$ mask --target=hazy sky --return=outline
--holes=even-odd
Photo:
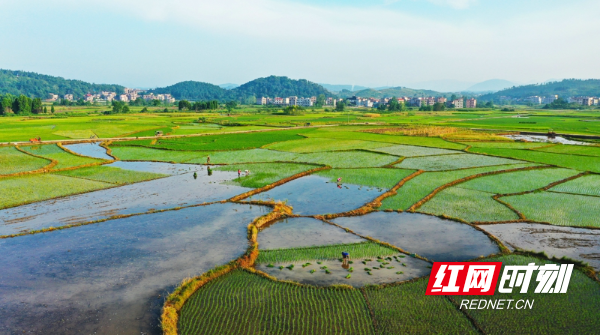
[[[379,86],[403,86],[418,82],[447,79],[474,82],[497,78],[524,83],[564,78],[600,78],[600,0],[347,0],[214,0],[0,0],[0,37],[3,43],[0,52],[0,68],[31,71],[100,83],[118,83],[128,86],[145,87],[164,86],[184,80],[197,80],[218,84],[230,82],[240,84],[256,78],[275,74],[325,83]]]

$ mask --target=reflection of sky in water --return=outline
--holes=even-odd
[[[338,218],[332,221],[363,236],[369,236],[423,256],[435,261],[462,261],[471,259],[481,256],[485,256],[499,252],[499,248],[483,233],[468,225],[423,214],[403,213],[375,212],[363,216]]]
[[[565,138],[558,136],[554,138],[550,138],[546,136],[536,135],[505,135],[503,136],[515,140],[523,140],[533,142],[539,142],[558,143],[572,145],[590,145],[590,143],[584,142],[565,139]]]
[[[289,218],[278,221],[269,226],[258,234],[258,241],[261,249],[291,248],[322,245],[363,242],[365,240],[355,235],[345,232],[344,230],[322,221],[311,218]]]
[[[0,240],[0,333],[32,332],[50,334],[108,334],[159,333],[158,320],[164,297],[184,278],[197,275],[240,256],[247,248],[247,224],[267,211],[263,207],[232,204],[213,205],[139,216],[46,233]]]
[[[223,200],[250,190],[247,188],[223,183],[238,177],[235,172],[214,171],[212,176],[208,176],[207,171],[199,171],[197,179],[193,179],[193,172],[189,172],[155,180],[122,186],[53,200],[49,200],[7,209],[0,211],[0,235],[14,234],[23,231],[40,229],[53,226],[55,227],[107,218],[121,214],[141,213],[153,209],[166,209]],[[172,169],[174,164],[160,163],[152,172],[165,172],[161,169]],[[117,162],[129,166],[127,162]]]
[[[178,174],[198,172],[199,175],[207,175],[207,170],[205,166],[192,164],[176,164],[161,162],[137,162],[117,161],[106,166],[122,168],[122,169],[145,172],[149,172],[167,174],[175,175]]]
[[[371,201],[387,190],[383,189],[347,184],[342,184],[340,189],[335,183],[330,183],[328,178],[311,175],[294,180],[270,190],[253,196],[252,200],[262,200],[273,199],[282,201],[287,200],[288,205],[292,206],[295,214],[310,215],[336,213],[345,212],[358,208]]]
[[[110,160],[115,159],[106,154],[106,149],[100,146],[99,142],[94,143],[84,143],[65,145],[65,147],[74,152],[82,155],[92,157]]]

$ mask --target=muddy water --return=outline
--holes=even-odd
[[[308,262],[277,263],[272,267],[267,267],[268,264],[260,264],[255,267],[260,270],[282,280],[290,280],[306,284],[318,286],[327,286],[335,284],[344,284],[351,285],[355,287],[361,287],[367,284],[377,284],[397,282],[425,276],[430,274],[431,270],[430,268],[431,264],[422,260],[401,254],[397,254],[405,257],[385,261],[389,263],[385,265],[381,268],[382,263],[378,262],[376,258],[373,258],[365,265],[361,263],[364,259],[354,259],[352,264],[348,265],[354,269],[351,273],[337,260],[329,260],[321,261],[322,264],[318,264],[314,260],[310,265],[303,268],[302,265]],[[279,269],[280,264],[286,267],[294,263],[293,271],[287,268]],[[328,275],[322,267],[326,266],[330,272]],[[365,268],[371,269],[371,275],[368,274]],[[387,268],[392,266],[392,270]],[[345,277],[350,274],[350,278]],[[314,268],[315,272],[311,272]]]
[[[264,207],[241,205],[227,203],[146,215],[47,233],[0,240],[0,334],[32,333],[39,334],[162,334],[158,327],[159,315],[165,296],[184,278],[197,275],[240,256],[247,248],[247,225],[251,220],[267,211]]]
[[[7,235],[50,227],[55,227],[107,218],[117,215],[147,212],[152,209],[165,209],[228,199],[235,195],[248,191],[248,188],[225,184],[225,182],[237,178],[237,174],[233,172],[215,171],[209,177],[205,168],[198,166],[192,166],[199,171],[197,179],[193,179],[193,172],[189,171],[190,166],[164,163],[140,163],[118,162],[114,166],[137,168],[146,167],[144,171],[161,172],[171,171],[178,174],[170,177],[72,196],[25,205],[0,211],[0,235]]]
[[[269,199],[282,200],[287,200],[288,205],[292,206],[295,214],[308,215],[324,214],[346,212],[360,207],[388,190],[348,184],[339,185],[329,182],[329,178],[311,175],[294,180],[270,190],[256,195],[251,198],[254,200],[265,200]]]
[[[100,146],[99,143],[80,143],[78,144],[65,145],[65,147],[72,151],[81,155],[98,158],[103,159],[111,160],[115,159],[106,154],[106,149]]]
[[[550,257],[554,256],[560,258],[564,256],[585,262],[600,271],[600,230],[542,225],[543,224],[515,223],[510,224],[482,225],[481,228],[496,236],[509,247],[538,252],[544,251]]]
[[[363,216],[336,218],[333,222],[364,236],[369,236],[396,246],[409,252],[418,254],[434,261],[462,261],[471,259],[481,256],[485,256],[499,252],[498,246],[494,243],[483,233],[468,225],[423,214],[407,213],[374,212]]]
[[[258,234],[258,241],[261,249],[292,248],[334,244],[353,243],[364,242],[365,240],[355,235],[346,232],[342,229],[312,218],[289,218],[278,221],[262,231]]]
[[[590,143],[579,141],[569,140],[559,136],[553,137],[555,138],[550,138],[546,136],[538,135],[505,135],[503,136],[515,140],[523,140],[531,142],[539,142],[556,143],[572,145],[590,145]]]

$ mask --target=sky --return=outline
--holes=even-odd
[[[518,83],[534,83],[563,78],[600,78],[600,66],[597,60],[600,52],[600,0],[400,0],[212,0],[0,0],[0,38],[3,42],[0,51],[0,68],[29,71],[98,83],[113,83],[133,87],[154,87],[170,85],[183,80],[194,80],[217,84],[230,83],[242,84],[259,77],[279,75],[321,83],[371,86],[422,86],[429,82],[449,81],[470,84],[491,79],[503,79]]]

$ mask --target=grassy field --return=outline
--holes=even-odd
[[[500,310],[484,309],[470,309],[466,312],[477,321],[486,333],[491,334],[595,334],[600,328],[600,285],[579,271],[574,269],[569,283],[568,294],[537,294],[533,293],[537,284],[533,276],[527,294],[521,294],[518,289],[510,293],[503,293],[496,292],[492,299],[527,299],[534,302],[533,309],[504,309]],[[533,262],[537,265],[552,263],[538,258],[518,255],[507,255],[488,260],[513,265],[526,265]],[[456,300],[473,298],[473,296],[457,296]]]
[[[274,150],[302,153],[329,151],[334,151],[358,149],[367,149],[380,148],[389,145],[384,143],[356,140],[343,140],[324,138],[306,138],[308,139],[294,140],[271,144],[267,145],[266,148]]]
[[[574,169],[581,171],[587,171],[600,172],[600,157],[579,156],[575,155],[551,153],[542,152],[530,150],[508,149],[484,148],[473,148],[468,151],[475,153],[483,153],[491,155],[524,160],[532,162],[555,165],[557,166]]]
[[[102,182],[52,174],[37,174],[17,177],[4,178],[0,179],[0,189],[3,189],[0,193],[0,209],[37,201],[41,201],[53,198],[96,190],[114,186],[113,184]]]
[[[417,210],[417,211],[436,215],[440,215],[444,214],[450,217],[457,218],[470,222],[483,221],[506,221],[519,219],[518,215],[502,204],[492,199],[492,194],[480,191],[461,188],[462,187],[452,187],[442,191],[433,198]]]
[[[501,200],[507,202],[525,215],[529,219],[537,221],[551,223],[556,225],[600,227],[600,223],[597,219],[600,215],[600,197],[578,195],[550,192],[536,192],[527,194],[507,197],[502,197]]]
[[[389,155],[359,151],[344,151],[340,152],[323,152],[317,153],[299,154],[293,161],[308,163],[328,165],[335,168],[346,168],[369,167],[379,167],[387,165],[397,161],[399,157]]]
[[[463,154],[458,155],[449,155],[433,156],[409,158],[406,159],[396,166],[400,168],[413,169],[419,169],[427,171],[436,171],[453,170],[467,168],[487,166],[524,163],[514,160],[481,155]]]
[[[0,147],[0,175],[10,174],[35,170],[42,168],[50,163],[51,161],[40,158],[34,157],[19,151],[14,147]]]
[[[425,291],[427,287],[428,277],[414,282],[382,288],[370,288],[365,290],[367,298],[373,311],[378,328],[378,334],[479,334],[467,318],[444,296],[426,296]]]
[[[384,209],[405,210],[429,194],[437,188],[453,181],[481,173],[489,172],[493,171],[531,166],[531,164],[518,164],[514,165],[491,166],[487,167],[441,172],[426,172],[410,180],[406,183],[397,191],[397,195],[384,199],[382,205],[379,209]]]
[[[200,289],[187,301],[182,310],[179,325],[180,334],[330,334],[373,334],[373,326],[365,300],[359,290],[311,288],[276,282],[241,270],[236,270],[231,273],[210,282]]]
[[[342,183],[344,183],[389,189],[390,189],[394,186],[401,180],[416,171],[392,168],[363,168],[361,169],[332,169],[318,172],[317,175],[329,178],[331,182],[337,182],[338,177],[342,177]]]
[[[579,171],[567,169],[552,168],[542,169],[522,171],[501,174],[482,177],[466,182],[460,185],[461,188],[476,190],[497,194],[518,193],[538,189],[546,186],[551,183],[577,175]]]
[[[146,172],[141,172],[105,166],[93,166],[95,167],[80,168],[80,169],[57,172],[56,174],[65,176],[97,181],[121,185],[156,179],[168,176],[169,175]]]
[[[71,154],[63,150],[56,145],[41,145],[37,146],[23,146],[22,149],[32,153],[36,155],[59,161],[58,164],[52,169],[60,169],[73,167],[102,162],[106,160],[91,158],[83,157]]]
[[[586,175],[576,179],[560,184],[551,188],[550,191],[577,194],[593,196],[597,196],[600,197],[600,175]]]
[[[341,252],[348,252],[355,259],[369,257],[386,256],[394,254],[399,254],[397,250],[388,248],[376,243],[370,242],[360,242],[362,243],[347,244],[331,245],[315,247],[261,250],[258,257],[257,262],[262,263],[292,262],[303,261],[335,259],[341,258]]]
[[[246,187],[255,188],[259,188],[304,171],[310,170],[318,167],[319,166],[312,165],[288,163],[262,163],[258,164],[237,164],[218,167],[216,170],[227,171],[242,171],[242,176],[233,180],[232,183]],[[250,175],[245,175],[243,171],[248,170],[250,171]]]

